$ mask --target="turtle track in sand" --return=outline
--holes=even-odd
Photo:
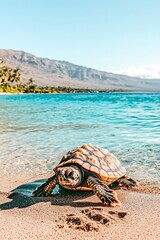
[[[107,211],[109,212],[104,211],[104,208],[98,207],[92,207],[94,208],[89,208],[82,210],[76,214],[75,213],[67,214],[61,218],[61,224],[58,225],[59,228],[63,228],[65,223],[66,224],[67,224],[69,228],[81,230],[88,232],[91,231],[98,231],[100,226],[104,226],[104,227],[108,226],[113,223],[122,220],[127,214],[127,212],[111,211]]]

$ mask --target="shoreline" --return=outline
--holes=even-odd
[[[160,231],[159,227],[160,215],[160,193],[158,189],[156,193],[147,193],[128,190],[121,189],[116,191],[122,204],[120,207],[111,207],[103,206],[97,197],[90,192],[80,192],[80,191],[53,196],[45,198],[42,197],[36,198],[31,197],[32,190],[36,187],[35,184],[36,178],[28,180],[22,179],[13,179],[2,179],[2,186],[0,190],[0,216],[1,220],[0,231],[0,239],[11,240],[23,240],[21,239],[30,240],[28,239],[37,240],[65,240],[84,240],[100,240],[104,239],[108,240],[112,239],[117,240],[122,239],[135,239],[148,240],[152,239],[156,240],[160,239]],[[30,194],[24,194],[24,190]]]
[[[131,91],[133,90],[129,91],[102,91],[96,90],[98,91],[90,92],[63,92],[57,93],[59,92],[51,93],[28,93],[18,92],[14,93],[10,92],[0,92],[0,96],[7,95],[54,95],[59,94],[57,95],[62,94],[160,94],[160,91]]]
[[[53,175],[52,171],[44,173],[43,173],[33,176],[33,173],[27,174],[23,173],[23,175],[16,176],[16,175],[9,175],[5,177],[1,177],[1,183],[0,192],[5,192],[9,194],[11,192],[15,189],[22,189],[21,193],[25,195],[25,190],[31,194],[35,187],[39,186],[40,185],[44,182],[50,177]],[[142,180],[136,179],[139,184],[139,186],[131,189],[127,189],[128,192],[133,192],[151,194],[160,194],[160,181]],[[117,188],[113,188],[116,190],[122,189],[126,190],[125,188],[119,187]]]

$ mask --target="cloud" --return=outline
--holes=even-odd
[[[127,68],[127,69],[116,72],[116,73],[126,75],[132,76],[135,77],[146,78],[150,79],[148,78],[160,79],[160,64],[151,64],[149,65],[144,65],[132,67]]]

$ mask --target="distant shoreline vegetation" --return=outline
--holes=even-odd
[[[29,79],[27,83],[22,83],[21,80],[21,74],[19,68],[13,69],[10,67],[5,65],[2,59],[0,59],[0,93],[92,93],[96,92],[101,93],[107,92],[105,93],[112,92],[124,92],[124,90],[120,89],[112,89],[114,90],[107,89],[101,90],[95,89],[81,88],[61,87],[60,86],[56,87],[52,87],[46,86],[44,87],[34,84],[34,80],[31,78]]]

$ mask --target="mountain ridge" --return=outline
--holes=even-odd
[[[20,68],[22,75],[22,81],[26,82],[31,77],[37,85],[42,86],[61,86],[77,88],[106,89],[118,89],[138,91],[160,91],[160,80],[154,79],[144,79],[118,74],[102,71],[74,64],[67,61],[63,61],[46,58],[42,58],[26,52],[21,50],[4,49],[0,49],[0,58],[8,65],[14,68]]]

